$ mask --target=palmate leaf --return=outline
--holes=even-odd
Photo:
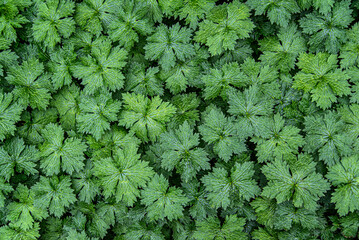
[[[184,61],[195,54],[194,46],[190,43],[192,32],[191,30],[185,27],[181,28],[179,24],[176,24],[169,28],[164,25],[157,26],[155,33],[151,36],[147,38],[147,42],[148,42],[144,48],[146,58],[150,60],[158,60],[158,64],[165,70],[168,70],[175,65],[177,59],[183,61]]]
[[[161,166],[167,170],[171,171],[175,168],[178,173],[181,174],[181,178],[185,183],[196,177],[197,172],[201,170],[206,170],[210,168],[210,166],[207,152],[202,148],[198,147],[199,143],[199,133],[193,133],[193,130],[186,121],[184,124],[180,125],[178,129],[173,130],[163,133],[160,137],[160,143],[163,150],[162,158],[161,162]]]
[[[349,213],[359,209],[359,159],[358,155],[354,155],[349,157],[344,158],[339,162],[333,166],[329,167],[329,171],[326,177],[331,181],[332,185],[336,187],[335,191],[332,195],[331,202],[335,203],[335,207],[341,217]]]
[[[32,33],[35,40],[39,42],[43,42],[45,46],[51,49],[55,47],[55,45],[61,42],[61,38],[66,38],[70,37],[75,30],[75,22],[71,17],[74,12],[75,4],[70,0],[47,0],[42,2],[38,1],[36,5],[37,9],[37,18],[34,20],[32,28]]]
[[[246,162],[242,164],[236,163],[229,174],[224,168],[214,168],[212,172],[202,178],[201,180],[205,187],[207,192],[209,193],[207,198],[208,198],[212,207],[217,208],[221,207],[225,209],[232,203],[234,202],[233,196],[237,196],[237,198],[242,199],[248,200],[254,197],[260,193],[260,189],[257,185],[256,181],[252,178],[254,173],[253,166],[252,162]]]
[[[4,240],[37,240],[40,236],[40,228],[39,223],[36,222],[32,228],[27,230],[25,230],[13,224],[10,224],[6,226],[1,227],[0,229],[0,233]]]
[[[29,146],[25,145],[23,139],[16,137],[17,138],[10,139],[5,142],[5,145],[0,147],[0,176],[5,178],[6,182],[11,180],[9,179],[17,173],[23,172],[27,175],[37,174],[38,172],[36,168],[36,162],[39,160],[40,156],[39,152],[35,146]]]
[[[186,206],[189,200],[183,193],[181,189],[172,186],[170,187],[167,179],[162,175],[156,174],[148,184],[146,188],[141,191],[141,203],[145,205],[146,207],[147,214],[150,220],[158,220],[167,218],[169,220],[177,219],[183,216],[184,206]]]
[[[339,69],[337,64],[338,60],[336,55],[331,55],[326,53],[310,54],[304,53],[299,56],[297,66],[302,70],[294,76],[293,87],[297,89],[302,90],[307,93],[310,93],[312,100],[316,102],[318,107],[325,109],[331,107],[332,103],[337,102],[337,96],[341,97],[350,94],[350,90],[348,81],[349,77],[343,70]]]
[[[114,91],[122,88],[124,84],[124,77],[121,70],[125,66],[127,57],[127,51],[118,46],[114,47],[109,39],[100,37],[94,41],[91,45],[90,55],[82,56],[78,65],[71,66],[71,69],[73,76],[82,80],[82,85],[86,86],[83,91],[87,94],[92,95],[97,91],[104,88],[110,91]]]
[[[271,198],[275,198],[279,204],[280,203],[293,199],[293,203],[295,207],[303,207],[310,210],[316,210],[318,206],[317,203],[320,197],[324,196],[324,193],[329,190],[330,186],[326,180],[319,174],[315,172],[315,162],[313,162],[310,156],[303,155],[299,155],[297,161],[304,164],[298,167],[290,166],[285,162],[281,160],[277,160],[262,167],[262,171],[269,181],[267,185],[263,189],[262,195]]]
[[[72,188],[71,187],[71,180],[69,176],[59,177],[55,176],[48,178],[41,176],[39,182],[33,186],[31,190],[35,193],[36,200],[34,204],[38,207],[44,209],[48,208],[50,213],[56,217],[60,217],[66,212],[66,208],[73,204],[77,200]]]
[[[83,162],[85,158],[84,153],[87,147],[80,139],[72,137],[65,138],[63,129],[58,125],[50,123],[45,128],[42,132],[42,135],[45,141],[39,148],[41,153],[41,157],[42,157],[40,166],[43,172],[48,176],[57,175],[61,170],[65,172],[71,174],[80,171],[84,166]]]
[[[216,6],[207,14],[207,18],[199,24],[199,29],[196,33],[194,40],[200,43],[207,45],[212,56],[220,54],[226,50],[234,50],[235,43],[240,39],[248,38],[250,33],[254,28],[253,22],[249,19],[250,13],[250,9],[244,4],[237,0],[227,4],[226,3]]]
[[[204,220],[198,221],[196,223],[196,230],[193,236],[195,239],[202,240],[215,240],[230,239],[243,240],[248,239],[246,235],[243,231],[245,223],[245,218],[239,218],[235,215],[227,215],[223,224],[222,224],[219,218],[214,217],[210,217]]]
[[[218,109],[212,109],[208,114],[204,116],[204,120],[203,124],[199,126],[199,130],[203,138],[203,140],[210,144],[213,144],[213,151],[222,159],[227,162],[228,162],[233,154],[239,154],[246,150],[246,146],[244,142],[244,136],[240,135],[234,123],[233,117],[227,117]]]
[[[113,99],[111,93],[105,91],[101,92],[95,96],[91,96],[85,95],[80,96],[80,101],[79,106],[80,112],[76,116],[77,126],[79,131],[84,133],[88,133],[92,135],[96,140],[99,140],[105,132],[105,130],[110,130],[110,123],[117,120],[118,118],[117,114],[121,107],[121,103],[117,100]]]
[[[166,123],[170,121],[171,117],[176,113],[176,109],[173,105],[168,102],[163,102],[159,96],[156,96],[151,99],[139,94],[132,94],[127,93],[123,94],[124,108],[120,115],[119,125],[124,126],[131,129],[142,141],[146,142],[150,141],[154,142],[166,129]]]
[[[152,168],[148,166],[148,162],[140,161],[140,156],[137,152],[137,147],[132,145],[124,149],[120,149],[114,152],[113,156],[107,158],[95,160],[93,171],[94,175],[98,177],[102,188],[103,188],[103,195],[107,198],[115,196],[117,203],[122,201],[128,206],[132,206],[136,200],[140,195],[140,188],[144,187],[154,174]]]
[[[17,102],[13,100],[13,95],[10,93],[5,94],[1,92],[0,93],[0,141],[3,141],[7,135],[14,135],[15,129],[16,131],[15,123],[20,120],[20,115],[23,110],[23,107]]]
[[[25,231],[37,226],[36,225],[35,220],[41,220],[47,217],[48,215],[47,211],[35,205],[36,200],[35,193],[31,190],[29,190],[25,185],[19,184],[16,189],[13,195],[14,201],[7,205],[7,209],[8,213],[6,217],[6,220],[10,221],[13,227],[18,228]]]

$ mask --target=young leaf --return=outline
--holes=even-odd
[[[7,206],[7,210],[8,212],[6,216],[6,220],[11,222],[12,226],[20,229],[25,231],[37,226],[34,224],[35,220],[41,220],[47,217],[48,215],[47,211],[33,204],[39,199],[36,199],[34,191],[29,190],[25,185],[19,184],[16,189],[13,195],[14,201],[10,202]]]
[[[44,72],[44,65],[36,59],[32,58],[31,59],[24,61],[21,66],[11,66],[8,75],[6,78],[9,83],[15,86],[13,93],[14,97],[19,99],[20,103],[25,107],[29,106],[33,108],[37,108],[43,110],[48,106],[51,95],[49,92],[49,88],[51,87],[50,80],[49,81],[50,76]]]
[[[82,56],[80,59],[80,64],[71,67],[71,71],[73,72],[73,76],[82,80],[82,85],[85,85],[84,92],[87,94],[93,95],[96,91],[102,89],[106,89],[110,91],[114,91],[122,88],[124,84],[124,77],[121,71],[121,69],[125,66],[127,57],[127,51],[123,49],[118,46],[114,47],[109,39],[103,38],[100,37],[92,43],[90,55]]]
[[[306,165],[305,167],[301,166],[296,168],[293,166],[289,167],[287,163],[281,160],[276,160],[262,167],[262,171],[268,180],[269,180],[268,185],[263,188],[262,195],[271,198],[275,198],[279,204],[280,203],[293,199],[293,203],[295,207],[303,207],[310,210],[316,210],[318,206],[318,201],[320,197],[324,196],[324,193],[330,189],[329,183],[319,174],[315,172],[315,162],[312,161],[310,156],[302,155],[298,155],[298,161],[305,161]]]
[[[254,197],[260,193],[260,189],[257,185],[256,181],[252,178],[254,174],[253,163],[249,162],[246,162],[242,164],[236,163],[229,174],[224,168],[214,168],[212,172],[205,176],[201,179],[208,193],[208,198],[212,207],[217,208],[221,207],[225,209],[234,201],[233,197],[235,196],[240,199],[249,200]]]
[[[256,148],[258,160],[259,162],[270,161],[274,159],[282,159],[283,157],[290,156],[297,153],[299,147],[303,146],[305,142],[303,138],[299,133],[300,129],[290,125],[285,126],[285,121],[281,115],[277,114],[272,118],[269,118],[265,123],[263,137],[254,137],[250,140],[257,144]]]
[[[301,10],[300,9],[295,0],[249,0],[245,3],[247,4],[253,9],[255,9],[255,14],[258,15],[263,15],[265,12],[271,23],[275,23],[283,27],[287,27],[290,21],[292,14],[297,13]]]
[[[243,232],[245,223],[245,218],[239,218],[235,215],[227,215],[223,224],[222,224],[219,218],[214,217],[210,217],[204,220],[198,221],[196,223],[196,230],[193,235],[194,238],[200,240],[211,240],[230,239],[243,240],[247,239],[247,235]]]
[[[304,123],[305,125],[305,130],[307,134],[305,138],[306,144],[303,149],[311,153],[318,151],[319,153],[319,159],[324,161],[329,167],[339,162],[340,158],[344,156],[348,156],[352,151],[351,146],[354,138],[347,133],[345,124],[339,117],[336,113],[332,112],[328,112],[323,116],[317,115],[311,116],[307,116]]]

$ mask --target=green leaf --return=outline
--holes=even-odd
[[[249,33],[255,28],[253,23],[250,18],[250,9],[244,4],[237,0],[236,0],[228,4],[226,3],[214,7],[211,11],[207,13],[207,18],[203,21],[199,23],[199,29],[196,33],[194,40],[209,47],[209,51],[212,56],[220,54],[227,50],[234,50],[235,45],[239,39],[249,38]]]
[[[225,209],[234,201],[233,197],[237,195],[237,198],[242,199],[249,200],[254,197],[260,193],[260,189],[257,185],[256,181],[252,178],[254,174],[253,163],[249,162],[245,162],[242,164],[236,163],[229,174],[224,168],[214,168],[212,172],[205,176],[201,179],[208,193],[208,198],[212,207],[217,208],[221,207]]]
[[[344,158],[338,163],[331,167],[330,165],[328,174],[325,176],[331,181],[332,185],[336,187],[335,191],[332,195],[331,202],[335,203],[335,207],[341,217],[349,213],[359,209],[359,157],[356,155],[352,155],[354,156]]]
[[[71,180],[69,176],[60,177],[54,176],[48,178],[41,176],[39,182],[33,186],[31,190],[34,191],[36,198],[35,206],[37,206],[43,209],[47,209],[48,207],[50,213],[56,217],[60,217],[66,212],[66,208],[72,204],[77,201],[76,196],[73,192],[73,190],[71,187]]]
[[[199,143],[199,133],[193,133],[193,130],[186,121],[184,124],[179,126],[179,129],[171,130],[162,134],[160,138],[160,143],[163,150],[161,165],[164,168],[169,171],[176,169],[176,172],[180,174],[183,181],[187,182],[195,178],[197,173],[201,170],[205,170],[210,169],[210,166],[207,152],[202,148],[198,147]]]
[[[220,69],[216,68],[211,68],[210,71],[202,76],[202,80],[205,86],[204,93],[204,97],[206,100],[215,98],[219,96],[226,101],[229,92],[237,87],[243,86],[244,77],[239,68],[238,64],[234,61],[233,63],[225,64]]]
[[[0,208],[3,208],[5,204],[5,200],[6,200],[9,198],[5,196],[14,190],[12,186],[8,183],[6,181],[4,178],[0,177]]]
[[[100,92],[97,96],[92,96],[84,95],[80,96],[80,101],[79,105],[80,113],[76,116],[76,120],[78,124],[78,130],[83,133],[88,133],[92,135],[97,141],[102,137],[106,130],[110,130],[110,123],[115,121],[119,118],[117,115],[121,107],[121,103],[119,101],[112,98],[112,94],[108,92]]]
[[[7,221],[10,221],[13,227],[21,229],[21,231],[26,231],[36,226],[36,222],[34,225],[35,220],[41,220],[47,217],[48,215],[47,211],[33,204],[39,200],[35,198],[35,193],[27,188],[25,185],[19,184],[16,189],[13,195],[14,201],[13,201],[7,205],[7,210],[8,212],[6,218]]]
[[[39,239],[40,235],[40,228],[39,223],[35,222],[33,227],[27,230],[25,230],[13,224],[9,224],[8,226],[4,226],[0,228],[0,234],[3,238],[3,240],[35,240]]]
[[[306,93],[310,93],[312,100],[316,102],[318,107],[325,109],[331,107],[332,103],[337,102],[337,96],[341,97],[350,94],[350,90],[348,81],[349,77],[345,72],[338,68],[336,55],[330,55],[326,53],[310,54],[304,53],[299,56],[298,67],[302,70],[294,76],[293,87],[297,89],[302,90]]]
[[[84,153],[87,147],[79,138],[69,137],[65,138],[63,129],[58,125],[50,123],[42,130],[42,135],[45,141],[39,148],[41,153],[41,157],[42,157],[40,166],[45,174],[48,176],[57,175],[61,170],[67,173],[71,174],[74,172],[79,172],[84,166],[83,162],[85,158]]]
[[[85,0],[80,3],[76,5],[76,10],[75,19],[77,24],[84,30],[92,33],[98,36],[106,29],[107,29],[111,22],[117,21],[120,12],[120,8],[119,6],[121,2],[114,0]]]
[[[267,120],[263,128],[265,133],[262,137],[254,137],[250,140],[257,144],[256,148],[258,160],[259,162],[270,161],[274,159],[281,159],[288,156],[298,153],[298,148],[304,145],[304,141],[303,137],[299,133],[300,129],[290,125],[285,126],[285,121],[280,114],[277,114]]]
[[[341,59],[340,64],[342,67],[346,68],[358,65],[359,61],[359,54],[358,50],[359,46],[359,41],[356,36],[359,34],[359,24],[357,23],[350,28],[352,29],[347,30],[346,33],[348,40],[341,48],[340,54],[339,58]]]
[[[192,44],[190,43],[192,32],[191,30],[185,27],[181,28],[179,24],[176,24],[169,28],[164,25],[157,26],[155,33],[151,36],[147,38],[147,43],[145,47],[144,46],[146,59],[153,60],[158,60],[158,64],[165,70],[169,70],[170,68],[175,66],[176,61],[179,60],[184,61],[195,54],[195,50]]]
[[[47,0],[43,2],[38,1],[36,5],[37,9],[37,18],[33,22],[32,29],[32,33],[35,41],[39,42],[43,42],[45,46],[51,49],[55,47],[55,45],[61,42],[61,38],[69,38],[75,30],[75,22],[71,17],[74,12],[75,4],[70,0]]]
[[[158,220],[166,218],[171,221],[178,218],[183,217],[184,208],[187,204],[189,200],[182,192],[182,190],[172,186],[170,187],[167,179],[162,175],[156,174],[148,184],[146,188],[141,191],[141,203],[146,206],[147,215],[150,220]]]
[[[339,117],[335,112],[328,111],[324,116],[317,115],[311,116],[307,116],[304,123],[306,128],[304,129],[307,134],[305,138],[306,143],[303,149],[311,153],[318,151],[319,153],[319,159],[324,161],[329,167],[339,162],[340,158],[344,156],[348,156],[352,151],[351,147],[354,139],[346,130],[346,125]]]
[[[281,28],[276,36],[272,37],[268,37],[264,39],[259,41],[260,46],[259,50],[263,53],[260,57],[260,59],[265,65],[269,65],[279,69],[280,71],[284,72],[288,72],[294,68],[298,55],[306,51],[306,42],[299,31],[297,29],[296,25],[292,24],[285,28]]]
[[[100,37],[94,41],[91,46],[90,55],[86,55],[81,57],[78,65],[70,66],[74,77],[81,79],[84,86],[84,92],[87,94],[93,95],[97,90],[104,89],[111,91],[120,90],[124,84],[124,77],[121,71],[124,66],[125,66],[127,57],[127,51],[118,46],[114,47],[109,39],[103,38]]]
[[[196,222],[196,230],[193,236],[195,239],[202,240],[219,240],[230,239],[243,240],[247,239],[247,235],[243,232],[245,223],[245,218],[239,218],[235,215],[227,215],[224,222],[222,225],[220,219],[214,217],[210,217],[204,220]]]
[[[241,134],[245,137],[260,136],[264,135],[265,132],[263,128],[266,122],[273,111],[274,102],[270,99],[266,98],[262,93],[261,95],[259,88],[254,85],[253,87],[249,87],[242,92],[238,91],[234,91],[228,94],[228,99],[229,109],[228,111],[231,115],[236,117],[236,126]]]
[[[103,193],[104,197],[108,198],[114,195],[117,203],[122,201],[128,206],[132,206],[140,195],[140,190],[138,189],[145,187],[147,182],[150,180],[154,173],[151,167],[148,166],[148,163],[140,160],[140,156],[137,152],[137,148],[133,146],[123,150],[121,149],[115,151],[112,157],[96,160],[94,162],[93,174],[99,178],[99,181],[103,189]]]
[[[32,58],[31,59],[24,61],[21,66],[14,66],[10,67],[9,73],[6,79],[9,83],[15,86],[13,93],[15,98],[19,99],[20,103],[24,105],[24,107],[30,106],[32,108],[37,108],[43,110],[48,106],[51,95],[49,92],[49,88],[51,87],[50,80],[49,81],[50,76],[44,72],[44,65],[36,59]]]
[[[298,155],[298,162],[304,162],[305,165],[297,168],[290,166],[285,162],[281,160],[276,160],[262,167],[262,171],[263,173],[269,181],[267,185],[263,189],[262,195],[271,198],[275,198],[279,204],[280,203],[293,199],[293,203],[295,207],[303,207],[309,210],[316,210],[318,206],[318,201],[320,197],[324,196],[324,193],[330,189],[329,183],[323,178],[321,174],[316,173],[315,168],[316,163],[312,161],[311,157],[306,155]]]
[[[121,2],[121,7],[118,15],[119,19],[116,21],[110,22],[109,27],[109,34],[110,38],[114,41],[118,41],[120,45],[125,47],[126,49],[130,49],[135,43],[139,41],[139,35],[147,36],[153,32],[153,24],[144,16],[147,14],[147,10],[145,2],[130,0],[126,0]]]
[[[338,52],[341,46],[346,40],[346,29],[353,20],[353,18],[351,15],[353,10],[350,7],[350,1],[344,0],[345,1],[336,2],[331,12],[326,13],[325,14],[320,14],[315,12],[307,14],[299,20],[300,25],[302,28],[304,33],[311,35],[308,43],[311,47],[310,50],[317,52],[326,51],[332,54],[334,54]],[[320,0],[321,3],[326,1]]]
[[[295,0],[249,0],[245,3],[247,4],[253,9],[255,9],[255,14],[258,15],[263,15],[265,12],[271,23],[275,23],[283,27],[287,27],[291,19],[291,16],[295,13],[299,13],[300,9]]]
[[[36,163],[39,159],[40,155],[38,151],[35,146],[25,146],[23,139],[16,137],[5,142],[5,145],[0,147],[0,176],[4,177],[6,181],[10,181],[10,178],[18,173],[24,172],[27,175],[33,175],[39,173],[36,169]]]
[[[161,133],[165,132],[166,128],[166,124],[176,112],[176,108],[171,104],[167,102],[163,102],[159,96],[156,96],[150,99],[142,95],[133,94],[125,93],[123,95],[124,109],[120,115],[119,125],[124,126],[131,129],[142,141],[146,142],[150,141],[154,142]]]
[[[16,129],[15,123],[20,120],[20,115],[23,109],[21,105],[17,102],[13,100],[13,94],[9,93],[5,94],[1,92],[0,93],[0,141],[3,141],[6,137],[8,135],[14,135],[14,133]]]
[[[222,159],[227,162],[228,162],[233,154],[239,154],[247,149],[246,148],[243,137],[237,130],[234,123],[234,119],[231,117],[226,117],[220,110],[216,109],[212,109],[208,114],[204,116],[204,120],[203,124],[199,126],[199,130],[202,136],[203,140],[210,144],[213,144],[213,151]]]
[[[169,122],[169,127],[175,127],[181,125],[182,125],[186,120],[190,126],[194,125],[196,121],[199,121],[199,111],[197,108],[199,107],[201,100],[197,97],[196,93],[188,93],[190,94],[185,94],[177,95],[172,98],[171,102],[177,109],[176,113],[175,114],[172,118],[170,124]]]

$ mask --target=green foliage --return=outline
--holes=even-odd
[[[39,151],[37,150],[35,146],[25,146],[23,139],[18,138],[14,138],[5,142],[4,146],[0,148],[0,176],[4,178],[6,181],[10,181],[10,178],[15,175],[15,171],[17,174],[22,172],[28,175],[38,174],[38,171],[36,168],[36,164],[40,157]]]
[[[222,159],[227,162],[228,162],[233,154],[239,154],[244,151],[245,151],[246,147],[243,141],[243,138],[237,130],[234,123],[234,119],[231,117],[226,117],[220,110],[216,109],[212,109],[209,113],[204,116],[204,123],[199,126],[199,130],[202,136],[203,140],[208,143],[213,145],[213,151]]]
[[[255,9],[255,14],[258,15],[263,15],[265,12],[271,23],[275,23],[283,27],[287,27],[290,20],[292,13],[297,13],[301,10],[300,9],[295,0],[266,0],[262,1],[258,0],[248,0],[246,3],[253,9]]]
[[[352,12],[350,8],[350,1],[346,0],[337,2],[336,3],[333,8],[328,14],[326,9],[325,14],[321,14],[314,12],[308,14],[300,20],[300,25],[302,28],[304,33],[311,35],[308,43],[311,47],[311,50],[316,52],[325,51],[332,54],[336,54],[339,50],[341,44],[345,42],[346,34],[345,28],[353,21]]]
[[[350,94],[350,90],[348,81],[349,77],[346,72],[338,68],[337,62],[338,62],[336,55],[330,55],[326,53],[311,54],[303,53],[299,57],[297,66],[302,70],[294,76],[293,87],[297,89],[302,90],[306,93],[310,93],[312,100],[316,102],[318,107],[325,109],[331,107],[332,103],[337,102],[337,96],[341,97],[341,96]]]
[[[229,173],[225,169],[221,168],[214,168],[212,172],[202,178],[203,183],[209,193],[207,198],[208,198],[212,207],[218,208],[223,207],[225,210],[237,198],[248,200],[254,197],[260,193],[260,189],[257,185],[256,181],[252,178],[254,174],[253,164],[249,162],[246,162],[242,164],[236,163]]]
[[[259,137],[253,137],[252,140],[256,145],[257,156],[259,162],[268,161],[275,159],[281,159],[292,156],[294,154],[298,153],[298,148],[304,145],[304,141],[303,137],[299,133],[300,129],[290,125],[285,125],[285,121],[281,115],[277,114],[272,118],[268,119],[265,123],[264,127],[264,132],[263,136]]]
[[[154,174],[151,167],[148,166],[148,163],[140,160],[140,156],[137,152],[137,148],[133,147],[129,147],[122,150],[117,150],[112,157],[101,159],[94,161],[93,174],[99,178],[99,181],[103,190],[103,195],[107,198],[115,196],[117,202],[123,201],[127,206],[132,206],[140,194],[139,188],[146,186],[146,184]]]
[[[25,107],[29,106],[33,108],[37,108],[43,110],[48,106],[51,95],[49,91],[51,84],[50,86],[49,74],[44,74],[44,65],[36,59],[32,58],[28,60],[23,62],[21,66],[12,66],[9,71],[7,78],[6,78],[9,84],[13,84],[15,87],[13,91],[14,96]]]
[[[185,206],[187,205],[188,199],[183,193],[182,190],[175,187],[170,187],[167,179],[162,175],[158,175],[156,174],[148,184],[146,188],[141,191],[141,201],[146,207],[147,212],[149,219],[154,220],[164,219],[166,218],[170,220],[177,219],[183,216],[184,205]]]
[[[227,50],[234,50],[235,43],[240,39],[249,38],[249,33],[253,30],[254,26],[253,22],[249,18],[250,14],[249,9],[246,5],[236,0],[228,4],[226,3],[212,8],[210,12],[208,12],[205,20],[199,23],[199,29],[196,33],[195,40],[200,43],[207,45],[212,56],[220,54]]]
[[[91,134],[96,140],[100,139],[106,130],[110,129],[110,123],[117,120],[118,118],[117,114],[122,104],[117,100],[112,99],[112,94],[108,92],[102,92],[95,96],[84,95],[80,97],[80,102],[78,106],[80,111],[76,116],[76,121],[78,124],[78,128],[80,132],[87,133]]]
[[[120,117],[119,124],[126,127],[131,129],[140,139],[146,142],[150,140],[152,142],[156,141],[157,137],[166,130],[165,123],[169,121],[174,114],[176,109],[173,105],[167,102],[163,102],[158,96],[153,97],[155,98],[150,99],[142,95],[125,93],[123,96],[124,107],[124,111],[121,112]]]
[[[193,236],[197,239],[202,240],[208,239],[212,240],[229,239],[236,239],[241,240],[247,239],[246,235],[243,231],[245,223],[245,219],[239,218],[235,215],[227,216],[223,224],[219,220],[219,219],[214,217],[210,217],[202,221],[196,221],[197,229]]]
[[[260,57],[260,59],[264,64],[279,68],[279,70],[283,72],[287,72],[294,68],[298,55],[306,51],[306,44],[305,40],[297,29],[296,25],[291,25],[285,28],[281,28],[279,32],[276,36],[269,37],[264,39],[259,42],[260,46],[260,51],[264,53]]]
[[[195,178],[198,171],[210,169],[208,155],[203,148],[198,147],[199,143],[199,133],[193,133],[193,128],[192,130],[186,120],[184,124],[179,126],[179,128],[162,134],[160,139],[161,147],[163,150],[162,158],[161,162],[161,166],[167,170],[171,171],[175,168],[180,175],[183,181],[187,182]]]
[[[307,144],[305,145],[304,149],[309,152],[314,152],[318,151],[319,155],[319,159],[324,161],[327,165],[331,166],[339,162],[340,158],[344,156],[348,156],[352,151],[351,146],[353,139],[345,130],[345,125],[343,121],[339,119],[339,116],[333,112],[329,112],[323,116],[310,116],[306,117],[305,122],[305,130],[307,134],[305,139]]]
[[[181,28],[179,24],[176,24],[169,28],[164,25],[158,26],[154,34],[147,38],[148,43],[144,46],[146,58],[150,60],[158,60],[158,64],[165,70],[168,70],[175,65],[178,60],[184,61],[190,57],[194,55],[194,49],[193,45],[189,43],[191,39],[192,32],[190,29],[183,27]]]
[[[295,207],[300,207],[304,206],[305,209],[314,210],[318,207],[317,203],[320,197],[324,196],[324,193],[328,190],[330,186],[327,181],[323,178],[321,174],[316,173],[315,168],[315,164],[309,156],[305,155],[298,155],[298,161],[294,166],[290,166],[285,162],[281,160],[276,160],[262,167],[262,171],[268,180],[269,180],[268,185],[263,188],[262,195],[269,198],[275,198],[279,204],[292,199]]]
[[[11,93],[5,94],[1,92],[0,93],[0,140],[3,141],[7,135],[14,135],[14,133],[16,129],[15,123],[20,120],[20,115],[23,110],[22,106],[17,102],[13,100],[13,96]]]
[[[122,88],[124,84],[124,77],[121,71],[126,63],[125,61],[127,57],[127,52],[123,49],[118,46],[113,48],[110,40],[101,38],[98,38],[92,43],[91,48],[90,55],[84,56],[81,59],[78,65],[71,66],[72,73],[73,71],[73,76],[82,80],[82,84],[85,85],[84,92],[93,95],[98,89],[106,89],[112,91],[114,91]]]
[[[357,239],[359,228],[358,170],[359,162],[359,26],[358,22],[359,0],[92,0],[0,0],[0,240],[101,240],[105,239],[124,240],[238,240],[242,239],[269,240],[332,240]]]
[[[35,192],[36,198],[35,206],[44,209],[48,209],[50,213],[57,217],[61,217],[65,212],[65,208],[69,207],[73,203],[76,201],[76,197],[71,186],[71,182],[70,177],[66,176],[62,177],[52,176],[51,178],[43,177],[41,176],[39,182],[33,186],[31,190]]]
[[[60,170],[69,174],[71,174],[74,172],[79,172],[84,166],[83,159],[84,161],[84,152],[87,146],[80,139],[72,137],[67,137],[65,140],[64,132],[61,126],[50,123],[44,128],[42,132],[42,136],[44,139],[44,143],[39,147],[41,156],[40,166],[43,172],[48,176],[56,175],[60,173]]]
[[[61,42],[61,38],[69,38],[75,30],[75,23],[71,16],[73,15],[75,6],[74,2],[70,0],[47,0],[43,2],[38,1],[36,4],[37,10],[37,17],[34,21],[33,27],[32,28],[35,41],[43,43],[45,47],[54,48],[55,45]]]
[[[344,158],[338,163],[330,167],[328,172],[327,177],[332,183],[336,187],[335,191],[332,195],[331,201],[335,204],[337,210],[340,216],[342,216],[359,209],[358,186],[358,182],[357,180],[358,176],[359,160],[358,155],[352,155],[354,156]]]

